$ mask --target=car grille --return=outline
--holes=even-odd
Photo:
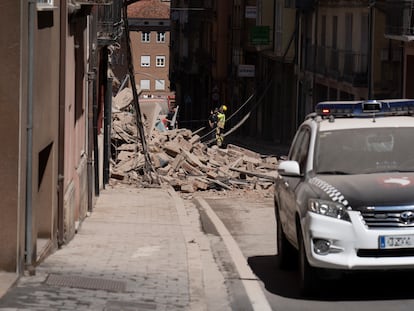
[[[379,249],[359,249],[357,252],[357,256],[360,257],[409,257],[414,256],[414,249],[410,248],[411,249],[389,249],[385,250]]]
[[[370,207],[363,210],[361,212],[363,219],[369,228],[395,228],[414,227],[414,206],[388,206],[384,207],[382,206],[380,207]]]

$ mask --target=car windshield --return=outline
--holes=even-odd
[[[315,168],[317,173],[322,174],[366,174],[382,172],[414,172],[414,147],[412,143],[414,133],[413,128],[370,128],[368,129],[351,129],[320,132],[317,141],[315,153]]]

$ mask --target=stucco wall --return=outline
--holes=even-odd
[[[25,80],[20,84],[21,75],[23,74],[21,61],[27,54],[23,52],[21,59],[22,44],[23,38],[19,38],[20,28],[24,26],[20,24],[22,10],[20,6],[20,1],[10,0],[2,0],[0,4],[0,11],[7,12],[0,21],[0,43],[2,47],[0,54],[2,73],[0,77],[0,133],[1,149],[0,174],[1,178],[0,195],[2,199],[0,205],[1,214],[0,221],[0,270],[11,271],[16,271],[22,259],[24,226],[24,205],[25,191],[24,187],[25,175],[25,163],[18,155],[25,153],[25,134],[26,116],[23,104],[25,97],[21,95],[20,88],[26,88]]]

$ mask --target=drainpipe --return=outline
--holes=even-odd
[[[302,18],[303,14],[302,10],[296,10],[296,20],[295,18],[296,24],[295,26],[296,30],[296,47],[295,64],[299,73],[303,70],[302,69],[302,46],[303,48],[302,41]],[[302,102],[298,102],[303,100],[303,88],[300,88],[301,79],[298,73],[296,76],[297,81],[296,82],[296,97],[295,104],[296,102],[295,111],[294,129],[297,129],[299,124],[299,110],[301,105],[302,107]],[[283,90],[286,90],[286,87],[283,87]]]
[[[112,106],[111,108],[112,96],[112,79],[106,75],[105,95],[104,104],[104,138],[103,171],[104,169],[103,176],[103,186],[105,187],[106,184],[108,184],[110,175],[109,168],[109,160],[111,152],[111,146],[110,142],[111,138],[111,114]],[[104,50],[104,59],[105,63],[104,67],[105,69],[105,73],[107,73],[109,65],[108,62],[108,46]]]
[[[92,192],[93,187],[96,183],[94,176],[94,119],[94,106],[96,95],[96,86],[95,88],[96,80],[96,68],[94,67],[96,56],[96,46],[93,42],[90,46],[89,53],[88,84],[88,137],[87,141],[88,149],[87,171],[88,185],[88,212],[92,212],[93,208],[93,194],[97,191]]]
[[[100,191],[99,188],[99,159],[98,136],[98,99],[96,95],[97,93],[98,95],[98,87],[99,83],[95,80],[93,83],[93,95],[94,93],[92,111],[93,111],[92,115],[93,127],[92,132],[93,130],[93,139],[94,171],[94,176],[95,196],[98,196]]]
[[[33,152],[33,92],[34,70],[34,29],[36,5],[36,1],[30,0],[28,2],[29,17],[28,28],[28,76],[27,99],[27,142],[26,187],[26,210],[25,217],[26,225],[25,230],[25,235],[26,267],[33,276],[35,272],[33,262],[33,256],[34,252],[32,238],[33,240],[33,217],[32,194],[32,174],[33,166],[32,168]]]
[[[315,101],[320,99],[318,97],[317,99],[316,80],[317,61],[318,51],[318,42],[319,44],[318,37],[318,33],[319,13],[319,1],[315,1],[315,10],[314,17],[315,15],[314,26],[314,35],[313,33],[314,41],[314,46],[313,65],[312,76],[313,74],[312,89],[312,110],[314,109]]]
[[[61,247],[65,243],[64,236],[64,174],[65,152],[65,97],[66,65],[64,60],[66,59],[66,41],[63,39],[60,40],[60,59],[61,59],[59,71],[60,82],[59,85],[59,111],[58,134],[58,191],[57,195],[58,197],[57,226],[57,239],[58,247]],[[60,11],[60,38],[66,38],[66,11],[63,7]]]

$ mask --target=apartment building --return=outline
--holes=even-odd
[[[131,47],[132,61],[134,69],[134,76],[136,83],[139,87],[140,99],[150,99],[161,100],[160,103],[165,103],[170,98],[174,98],[174,92],[171,90],[169,76],[170,50],[169,51],[170,35],[170,1],[154,0],[142,0],[128,5],[128,12],[129,38]],[[124,54],[126,49],[121,49],[118,54]],[[122,72],[118,68],[116,72]],[[118,78],[124,79],[124,76]]]
[[[414,15],[414,0],[397,1],[384,0],[374,3],[386,14],[386,21],[385,38],[393,42],[393,49],[387,48],[382,51],[382,59],[393,62],[398,61],[402,63],[401,70],[394,70],[396,71],[395,75],[400,75],[402,80],[401,85],[401,92],[403,97],[408,98],[414,98]]]
[[[181,112],[180,116],[182,125],[188,128],[196,130],[206,126],[210,110],[224,103],[229,108],[228,113],[237,109],[239,97],[232,97],[232,89],[236,84],[233,78],[231,62],[232,57],[229,48],[231,44],[231,15],[232,1],[225,1],[211,0],[207,1],[189,0],[171,0],[171,54],[170,75],[172,86],[176,93],[176,100],[180,107]]]
[[[105,137],[109,134],[104,130],[107,120],[104,116],[110,109],[108,80],[107,75],[109,47],[122,35],[121,0],[45,0],[27,1],[3,0],[1,6],[4,15],[1,20],[0,35],[3,48],[0,53],[3,72],[1,79],[2,91],[0,95],[1,119],[2,163],[0,170],[3,181],[0,188],[2,216],[0,220],[0,270],[18,277],[25,271],[34,273],[36,264],[58,247],[70,242],[88,211],[92,211],[95,200],[105,183],[104,172]]]
[[[184,1],[174,0],[174,7],[181,7],[180,13],[172,16],[172,61],[171,75],[177,88],[177,98],[183,97],[194,88],[192,81],[197,81],[197,93],[204,98],[191,101],[191,111],[203,112],[211,106],[213,72],[204,64],[214,63],[218,42],[227,42],[227,75],[222,81],[227,91],[220,94],[220,100],[234,105],[237,111],[250,95],[255,94],[250,104],[240,109],[245,116],[248,111],[250,115],[236,133],[287,145],[293,137],[297,126],[309,112],[313,111],[315,104],[323,100],[349,100],[412,97],[411,79],[413,63],[413,1],[369,0],[347,0],[343,1],[321,0],[228,0],[227,15],[228,29],[227,36],[221,37],[214,36],[205,29],[213,29],[217,22],[218,1]],[[204,17],[200,17],[200,12],[204,12]],[[194,119],[194,115],[184,115]]]

